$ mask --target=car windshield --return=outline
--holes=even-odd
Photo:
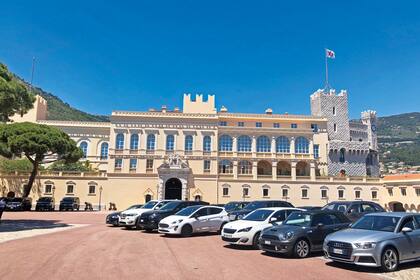
[[[170,202],[160,208],[159,210],[163,210],[170,211],[174,210],[180,203],[180,202],[173,201],[171,202]]]
[[[254,201],[256,202],[252,202],[245,206],[243,209],[247,210],[251,210],[252,211],[256,209],[261,208],[265,206],[265,203],[261,201]]]
[[[66,201],[72,201],[75,199],[72,197],[65,197],[61,200]]]
[[[50,202],[51,200],[51,198],[49,197],[41,197],[41,199],[40,197],[38,201],[41,202]]]
[[[155,201],[149,201],[149,202],[142,206],[141,208],[146,209],[151,209],[159,202]]]
[[[343,213],[345,213],[346,212],[349,205],[348,203],[330,203],[323,207],[322,210],[332,210],[339,211]]]
[[[200,205],[198,206],[193,206],[187,207],[177,212],[175,215],[182,216],[189,216],[197,210],[203,206]]]
[[[237,202],[231,202],[227,203],[224,207],[226,211],[230,211],[239,210],[243,207],[240,207],[244,204]]]
[[[285,220],[283,224],[287,225],[291,225],[303,227],[308,227],[309,225],[310,227],[312,215],[308,214],[301,212],[293,212],[293,213],[289,215],[287,219]]]
[[[378,231],[393,232],[395,229],[400,219],[399,217],[387,216],[380,216],[368,215],[363,217],[356,222],[351,226],[351,228],[356,229],[369,230]]]
[[[259,209],[252,212],[243,218],[243,220],[254,221],[264,221],[275,211],[271,210]]]
[[[139,204],[137,205],[133,205],[126,209],[126,210],[135,209],[142,208],[143,205]]]

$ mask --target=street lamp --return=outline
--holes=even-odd
[[[52,187],[52,196],[53,206],[53,210],[55,210],[55,197],[54,196],[56,187],[55,186],[54,184]]]
[[[99,207],[98,208],[100,212],[101,210],[101,204],[102,194],[103,188],[104,187],[100,186],[99,191]]]

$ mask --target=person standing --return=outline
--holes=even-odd
[[[0,224],[1,222],[1,218],[4,210],[6,206],[6,199],[4,198],[3,197],[0,201]]]

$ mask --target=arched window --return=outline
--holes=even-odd
[[[107,159],[108,157],[108,147],[109,147],[108,143],[105,142],[101,144],[100,154],[100,158],[103,159]]]
[[[232,151],[233,142],[231,137],[228,135],[221,135],[219,139],[219,151]]]
[[[79,146],[83,153],[83,158],[86,158],[87,157],[88,143],[86,141],[82,141]]]
[[[150,194],[146,194],[145,197],[145,203],[149,202],[152,198],[152,195]]]
[[[345,150],[346,149],[342,148],[341,147],[339,157],[339,161],[340,163],[344,163],[345,161]]]
[[[239,174],[252,174],[252,163],[250,161],[244,160],[240,160],[238,166],[239,164]]]
[[[200,202],[202,200],[201,195],[195,195],[194,201],[195,200],[196,202]]]
[[[295,153],[305,154],[309,153],[309,142],[307,138],[301,136],[296,138],[295,147]]]
[[[167,135],[166,140],[166,151],[173,151],[174,149],[174,141],[175,143],[174,135],[170,134],[171,135]]]
[[[149,134],[147,137],[147,147],[146,145],[147,150],[155,150],[155,135],[153,134]]]
[[[239,137],[238,136],[237,145],[237,151],[240,152],[251,152],[252,142],[251,138],[248,136],[244,135]]]
[[[227,160],[222,160],[220,161],[219,162],[219,173],[222,174],[232,174],[233,172],[233,165],[231,161]]]
[[[204,136],[203,141],[203,151],[206,152],[210,152],[211,150],[211,137],[209,136]]]
[[[124,134],[120,133],[116,135],[116,144],[115,148],[118,150],[120,150],[124,149]]]
[[[264,136],[259,136],[257,139],[257,152],[270,152],[271,150],[271,142],[269,138],[270,137]]]
[[[192,135],[188,135],[186,136],[185,137],[185,151],[192,151],[193,149],[193,137]]]
[[[276,139],[276,152],[279,153],[290,153],[290,143],[288,138],[284,136],[281,136]]]
[[[139,139],[139,135],[137,134],[133,134],[131,135],[130,144],[130,149],[132,150],[136,150],[138,149]]]

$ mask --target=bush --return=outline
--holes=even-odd
[[[31,172],[31,171],[33,167],[31,162],[27,159],[21,159],[11,160],[4,158],[0,158],[0,171],[8,173],[11,173],[16,171],[19,172]]]
[[[89,161],[81,162],[70,163],[66,163],[63,161],[56,161],[58,162],[54,162],[50,167],[49,165],[48,170],[57,171],[70,171],[85,172],[92,171]]]

